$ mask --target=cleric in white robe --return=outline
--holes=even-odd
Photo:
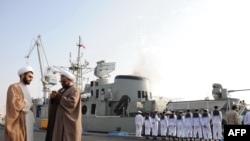
[[[35,119],[34,121],[33,106],[32,101],[29,90],[27,86],[29,85],[33,78],[33,70],[30,66],[26,66],[19,69],[18,74],[20,78],[20,82],[12,84],[9,86],[7,94],[6,109],[6,120],[4,137],[4,141],[33,141],[33,126]]]

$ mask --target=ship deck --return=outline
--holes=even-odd
[[[129,140],[132,141],[136,141],[147,140],[144,137],[135,137],[134,135],[122,136],[111,136],[107,134],[101,133],[96,133],[86,132],[82,134],[82,141],[125,141]],[[45,140],[46,132],[45,130],[34,130],[34,141],[43,141]],[[4,137],[4,127],[2,126],[0,126],[0,141],[2,141]],[[161,137],[157,137],[156,141],[157,140],[162,140]],[[172,139],[170,140],[166,139],[165,141],[173,141]],[[152,138],[151,136],[148,140],[152,140]],[[194,141],[201,141],[198,139]],[[202,141],[204,141],[203,139]]]
[[[84,132],[82,135],[82,141],[128,141],[126,140],[136,141],[144,139],[145,138],[139,138],[132,135],[124,136],[114,136],[102,133],[98,133]],[[44,141],[45,139],[46,134],[46,130],[34,130],[34,141]],[[4,128],[1,124],[0,126],[0,141],[2,141],[4,138]]]

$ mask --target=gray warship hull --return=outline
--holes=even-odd
[[[157,98],[153,97],[150,86],[150,82],[147,78],[139,76],[127,75],[119,75],[115,77],[114,83],[108,83],[108,79],[98,79],[89,83],[91,84],[86,84],[84,90],[81,94],[82,104],[82,129],[87,132],[101,132],[122,131],[126,132],[130,134],[135,134],[135,127],[134,118],[138,111],[142,111],[142,115],[143,114],[156,111],[161,112],[166,109],[167,99]],[[41,113],[37,116],[35,125],[36,127],[46,129],[47,120],[48,114],[48,104],[39,106]]]
[[[90,85],[86,85],[82,100],[82,111],[83,115],[82,126],[85,131],[92,132],[105,132],[116,131],[118,130],[127,132],[132,134],[135,133],[135,125],[134,118],[138,111],[142,111],[142,113],[154,112],[156,111],[161,112],[165,110],[166,108],[167,101],[162,100],[158,99],[153,99],[152,93],[150,87],[150,82],[148,78],[138,76],[128,75],[119,75],[115,77],[114,83],[109,83],[104,79],[97,79],[96,81],[92,81]]]

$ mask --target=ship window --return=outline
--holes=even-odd
[[[105,94],[105,89],[103,88],[102,87],[101,94]]]
[[[222,98],[222,94],[220,92],[218,95],[218,98]]]
[[[138,91],[138,98],[141,98],[141,91]]]
[[[91,90],[91,98],[93,95],[93,90]]]
[[[95,82],[95,86],[98,86],[98,82]]]
[[[91,107],[91,114],[95,114],[96,106],[96,104],[92,104]]]
[[[146,91],[144,96],[145,100],[148,100],[148,95]]]
[[[142,91],[141,98],[144,98],[144,91]]]
[[[82,113],[84,116],[87,112],[87,107],[88,106],[84,105],[82,107]]]
[[[97,89],[96,92],[96,98],[100,97],[99,96],[99,89]]]
[[[94,81],[91,81],[91,87],[95,86],[94,85]]]

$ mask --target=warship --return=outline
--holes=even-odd
[[[94,73],[98,78],[90,83],[91,84],[86,84],[82,96],[82,109],[83,119],[82,121],[84,130],[89,131],[107,132],[119,130],[120,131],[125,131],[129,133],[135,133],[135,127],[134,118],[138,111],[140,111],[143,113],[153,112],[157,111],[160,112],[164,111],[166,107],[167,101],[159,99],[154,99],[150,86],[150,80],[146,77],[130,75],[117,75],[114,79],[114,83],[109,83],[106,75],[114,69],[115,63],[105,63],[105,61],[98,61]]]
[[[139,110],[143,113],[159,111],[160,112],[164,111],[168,100],[162,97],[157,97],[152,94],[150,79],[142,76],[130,75],[118,75],[114,77],[114,80],[111,84],[109,81],[110,75],[115,69],[115,62],[106,62],[103,60],[98,61],[96,67],[92,69],[88,67],[89,63],[85,60],[82,64],[81,58],[82,56],[80,52],[83,48],[80,36],[78,45],[77,43],[78,50],[78,54],[75,61],[70,61],[70,67],[65,67],[76,76],[75,85],[81,90],[82,112],[82,129],[87,132],[100,132],[123,131],[131,134],[135,133],[134,117]],[[42,129],[47,129],[48,105],[48,96],[51,91],[51,87],[55,85],[57,81],[54,75],[62,69],[62,68],[56,66],[44,68],[41,62],[40,63],[41,70],[48,70],[41,72],[42,76],[43,90],[44,94],[43,98],[34,99],[33,101],[35,105],[35,116],[36,118],[35,127]],[[84,75],[88,72],[93,72],[97,79],[83,85],[85,79]],[[32,49],[37,47],[38,51],[38,54],[41,53],[42,46],[40,36],[39,36]],[[41,54],[38,59],[41,60]]]
[[[222,113],[223,118],[222,122],[225,124],[227,124],[226,114],[230,111],[232,106],[234,105],[238,106],[238,111],[239,115],[240,115],[238,120],[241,122],[242,122],[243,118],[248,106],[247,104],[242,104],[240,99],[238,98],[234,98],[230,97],[230,93],[234,92],[243,91],[249,91],[250,89],[233,90],[229,90],[225,88],[223,88],[221,84],[217,83],[214,83],[212,86],[212,94],[213,98],[212,100],[208,99],[201,100],[181,101],[177,101],[173,102],[169,101],[167,104],[167,110],[174,111],[182,111],[186,112],[188,108],[189,109],[193,112],[196,110],[194,109],[199,109],[201,110],[206,109],[210,112],[214,110],[214,106],[218,106],[218,108]]]
[[[231,105],[239,105],[239,112],[242,119],[246,107],[239,104],[240,99],[228,97],[230,92],[239,91],[243,90],[231,90],[224,89],[221,85],[216,83],[212,86],[213,88],[212,93],[215,100],[211,100],[179,101],[172,101],[169,99],[162,97],[155,97],[152,92],[150,79],[143,76],[129,75],[116,75],[113,82],[109,82],[110,73],[114,71],[116,63],[114,62],[105,62],[105,60],[97,61],[96,67],[93,69],[88,67],[89,63],[85,60],[82,64],[81,57],[81,50],[85,46],[81,43],[81,39],[79,36],[79,43],[77,43],[78,51],[77,57],[75,61],[70,61],[70,66],[66,68],[73,73],[76,77],[75,85],[81,90],[82,112],[82,130],[88,132],[101,132],[106,133],[114,131],[123,131],[131,134],[135,134],[135,127],[134,118],[139,110],[143,114],[156,111],[160,112],[168,110],[175,111],[185,111],[189,109],[193,110],[197,108],[204,109],[208,109],[211,111],[215,105],[218,105],[223,114],[224,122],[226,122],[225,118],[226,113],[230,110]],[[36,120],[35,127],[42,129],[47,129],[48,107],[48,95],[51,91],[50,88],[55,85],[57,81],[55,75],[62,68],[54,66],[52,67],[48,66],[45,72],[40,60],[40,65],[41,70],[44,96],[38,99],[34,99]],[[85,79],[85,73],[94,72],[96,79],[91,81],[83,86]],[[37,46],[39,58],[41,60],[40,50],[41,46],[40,35],[33,48]]]

